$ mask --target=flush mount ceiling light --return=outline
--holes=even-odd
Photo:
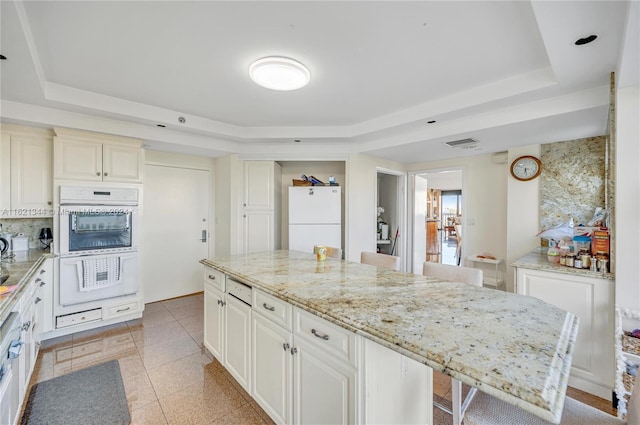
[[[310,80],[310,74],[307,68],[299,62],[289,58],[283,57],[266,57],[253,62],[249,68],[249,74],[252,80],[259,85],[269,89],[284,91],[295,90],[306,86]]]

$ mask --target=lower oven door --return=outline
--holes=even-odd
[[[138,252],[127,252],[110,254],[73,257],[64,257],[60,258],[59,301],[62,306],[66,306],[138,293]]]

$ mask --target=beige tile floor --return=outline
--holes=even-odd
[[[112,359],[119,359],[122,375],[133,424],[269,424],[274,423],[217,361],[203,348],[203,294],[196,295],[148,304],[141,319],[57,338],[43,342],[32,378],[31,384]]]
[[[142,319],[73,334],[43,342],[32,378],[31,384],[112,359],[119,360],[133,425],[150,424],[270,424],[274,423],[203,346],[203,293],[155,303],[147,304]],[[445,405],[451,405],[450,377],[434,372],[434,399]],[[609,402],[571,388],[568,392],[572,397],[614,414]],[[434,425],[451,425],[451,417],[434,408]]]

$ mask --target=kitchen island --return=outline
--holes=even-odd
[[[450,282],[430,277],[380,269],[372,266],[337,260],[317,261],[313,255],[294,251],[275,251],[200,260],[202,264],[298,308],[446,374],[552,422],[558,423],[561,416],[579,321],[574,315],[535,298],[470,286],[463,283]]]

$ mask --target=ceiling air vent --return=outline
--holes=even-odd
[[[469,138],[465,139],[463,139],[454,141],[446,142],[444,144],[449,147],[453,148],[457,148],[470,149],[475,147],[478,143],[475,139]]]

